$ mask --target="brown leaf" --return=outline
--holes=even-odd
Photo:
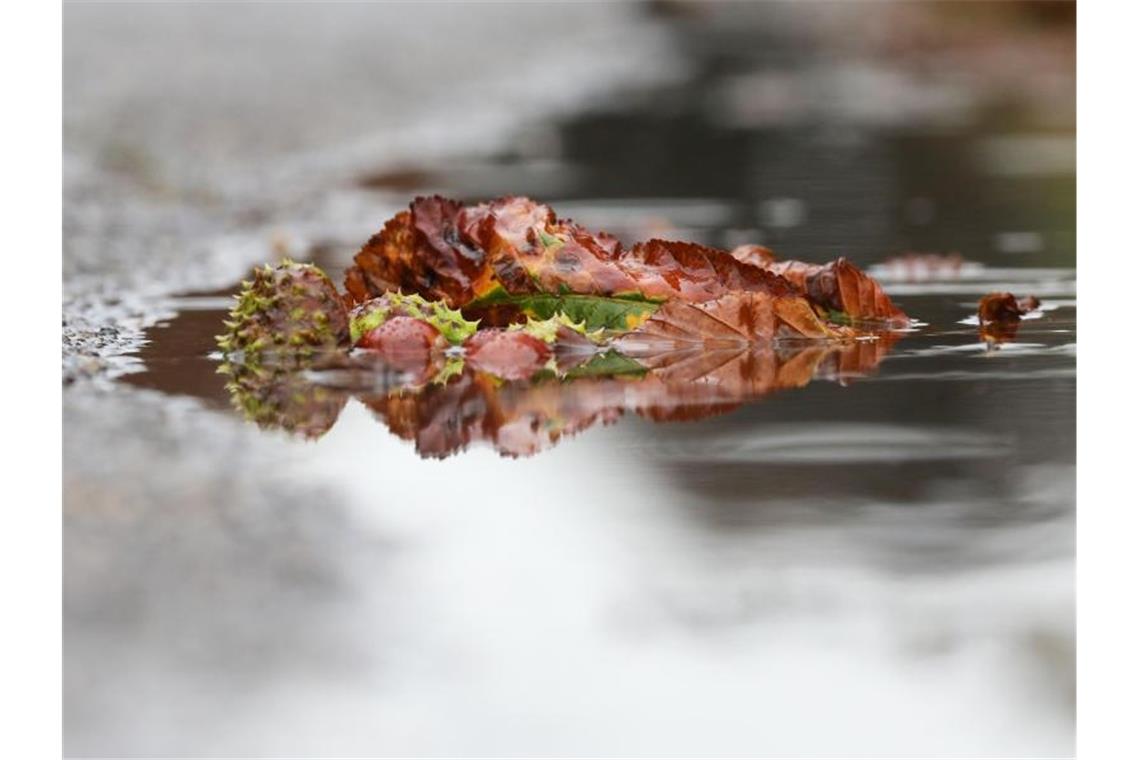
[[[773,251],[764,246],[753,244],[747,244],[738,246],[731,251],[731,255],[738,260],[762,268],[776,261],[777,257]]]
[[[995,292],[984,295],[979,301],[977,316],[979,321],[979,338],[994,349],[1001,344],[1012,341],[1016,338],[1021,319],[1026,314],[1038,308],[1041,302],[1034,296],[1028,296],[1019,300],[1013,294],[1006,292]]]
[[[830,327],[821,321],[804,299],[790,296],[776,296],[755,292],[732,292],[712,300],[696,303],[675,300],[665,303],[637,330],[615,339],[615,345],[624,353],[635,356],[658,352],[671,346],[686,347],[697,345],[704,351],[722,348],[738,349],[743,346],[766,344],[785,338],[828,338],[849,337],[850,330]]]
[[[436,196],[415,199],[408,210],[397,215],[360,250],[346,276],[346,288],[356,302],[394,289],[443,300],[450,306],[472,311],[490,325],[512,321],[537,309],[534,297],[591,296],[655,303],[677,299],[698,304],[736,291],[802,298],[832,319],[904,325],[908,321],[874,280],[844,258],[822,265],[778,260],[763,246],[740,246],[731,253],[691,243],[653,239],[626,249],[611,235],[590,232],[569,220],[559,220],[548,206],[518,196],[470,206]]]
[[[1029,296],[1019,301],[1012,293],[1004,292],[993,292],[985,295],[979,300],[978,311],[978,318],[980,323],[1008,321],[1017,322],[1027,313],[1039,307],[1039,300],[1034,296]]]
[[[904,325],[908,322],[906,315],[888,297],[879,283],[843,257],[826,264],[814,264],[792,260],[763,262],[747,252],[740,253],[745,246],[734,250],[733,254],[785,279],[795,287],[796,291],[818,306],[843,315],[853,321],[868,321]]]
[[[662,300],[677,298],[694,301],[711,299],[733,290],[794,295],[792,287],[780,277],[737,260],[724,251],[684,242],[652,240],[625,250],[616,239],[603,233],[593,234],[570,221],[557,219],[550,208],[526,198],[510,197],[469,207],[438,197],[414,199],[409,210],[396,216],[361,249],[346,277],[346,287],[356,301],[396,289],[446,301],[452,307],[463,307],[499,291],[512,295],[571,293]]]

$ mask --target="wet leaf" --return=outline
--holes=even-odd
[[[1016,338],[1021,318],[1038,307],[1041,302],[1034,296],[1028,296],[1019,300],[1010,292],[994,292],[985,295],[979,301],[977,316],[979,324],[979,338],[991,348],[996,348],[1001,344],[1012,341]]]
[[[440,197],[416,198],[409,210],[396,216],[361,249],[346,277],[346,288],[356,302],[393,290],[418,293],[430,299],[442,299],[451,307],[494,317],[516,313],[544,319],[561,312],[593,329],[600,327],[627,330],[636,326],[666,300],[704,301],[736,290],[795,296],[795,289],[781,277],[741,261],[724,251],[684,242],[651,240],[626,249],[615,239],[603,233],[593,234],[570,221],[557,219],[552,209],[526,198],[510,197],[469,207]]]
[[[1005,292],[993,292],[985,295],[979,300],[978,311],[977,315],[980,323],[1008,321],[1017,322],[1026,314],[1038,308],[1039,300],[1034,296],[1028,296],[1020,300],[1011,293]]]
[[[845,258],[841,258],[826,264],[814,264],[793,260],[764,262],[738,247],[733,253],[756,265],[789,281],[801,295],[827,312],[829,318],[841,323],[856,324],[863,322],[880,323],[890,326],[904,326],[909,322],[906,316],[888,297],[879,283]]]
[[[777,257],[773,251],[764,246],[756,244],[746,244],[738,246],[731,251],[731,255],[735,258],[743,262],[762,268],[776,261]]]
[[[850,336],[850,330],[829,326],[821,321],[804,298],[784,296],[774,296],[764,293],[733,292],[716,299],[697,303],[668,301],[637,330],[615,339],[614,345],[630,355],[650,354],[679,347],[697,346],[702,350],[721,348],[737,349],[744,346],[790,338],[830,339]]]

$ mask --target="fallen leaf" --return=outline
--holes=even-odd
[[[1028,296],[1020,300],[1011,293],[1005,292],[993,292],[985,295],[979,300],[977,315],[980,323],[1007,321],[1017,322],[1027,313],[1039,307],[1039,300],[1034,296]]]
[[[756,244],[746,244],[738,246],[731,251],[731,255],[735,258],[743,262],[762,268],[776,261],[777,257],[773,251],[764,246]]]
[[[995,349],[1002,344],[1015,340],[1023,316],[1039,307],[1040,301],[1034,296],[1028,296],[1019,300],[1013,294],[1006,292],[995,292],[984,295],[979,301],[977,316],[979,323],[979,338],[991,348]]]
[[[906,326],[909,321],[904,312],[892,303],[879,283],[845,258],[840,258],[826,264],[814,264],[793,260],[777,261],[761,265],[765,270],[783,277],[795,286],[796,291],[814,304],[827,310],[829,318],[849,323],[870,322],[893,326]]]
[[[831,327],[822,322],[803,298],[752,292],[733,292],[712,300],[701,302],[670,301],[663,305],[637,330],[614,339],[614,345],[631,355],[659,352],[674,345],[699,344],[702,349],[732,348],[790,338],[830,338],[849,337],[848,329]]]
[[[391,291],[416,293],[484,318],[486,324],[503,324],[527,315],[544,320],[559,312],[590,327],[629,330],[643,323],[663,302],[675,300],[698,303],[739,291],[805,299],[843,319],[905,322],[905,317],[872,279],[844,259],[825,265],[770,261],[770,252],[756,245],[737,249],[737,255],[688,242],[650,240],[627,249],[606,233],[591,233],[569,220],[559,220],[549,207],[521,197],[507,197],[469,207],[437,196],[414,199],[408,211],[401,212],[360,250],[346,276],[346,288],[356,302]]]

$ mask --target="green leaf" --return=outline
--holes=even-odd
[[[512,295],[500,288],[469,304],[470,309],[498,305],[512,305],[534,320],[548,320],[561,313],[570,323],[583,325],[586,332],[601,329],[628,331],[637,328],[660,307],[660,302],[635,296],[627,297],[612,297],[567,293],[552,294],[548,293]]]
[[[648,371],[646,367],[616,350],[611,350],[595,355],[588,361],[566,372],[564,377],[568,379],[576,379],[586,377],[630,375],[642,376]]]

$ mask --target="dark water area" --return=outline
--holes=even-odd
[[[173,315],[147,330],[136,371],[116,381],[186,407],[204,447],[234,453],[237,427],[251,480],[214,506],[243,538],[180,513],[160,540],[117,538],[150,556],[172,552],[145,595],[172,594],[173,603],[155,603],[156,629],[186,620],[188,655],[173,654],[144,626],[128,633],[145,654],[128,681],[185,703],[197,721],[221,721],[217,743],[190,740],[179,730],[114,734],[82,724],[82,746],[114,749],[116,735],[143,751],[169,751],[166,740],[229,753],[751,754],[1071,755],[1073,726],[1076,317],[1074,130],[1067,118],[1047,118],[1003,90],[968,108],[959,101],[985,74],[919,87],[902,70],[845,67],[838,55],[762,25],[687,25],[673,18],[686,4],[660,4],[688,74],[681,81],[624,92],[557,118],[528,123],[506,148],[457,160],[402,161],[332,189],[375,211],[377,231],[397,199],[435,192],[473,202],[507,194],[530,195],[589,228],[607,230],[628,243],[657,235],[727,248],[756,241],[785,257],[822,262],[843,255],[869,270],[915,322],[877,361],[841,378],[822,366],[812,379],[688,421],[654,421],[629,405],[530,456],[511,458],[484,439],[432,459],[352,393],[323,437],[308,441],[245,421],[232,402],[215,344],[232,290],[187,293],[162,302]],[[987,346],[973,320],[979,297],[992,290],[1039,296],[1041,305],[1004,344]],[[320,264],[338,284],[363,240],[358,226],[328,223],[288,254]],[[274,509],[248,495],[311,487],[340,507],[314,519],[312,506]],[[889,260],[907,252],[957,254],[964,265],[933,271]],[[196,695],[248,688],[233,723]],[[286,512],[295,521],[280,550],[266,544]],[[1064,36],[1065,18],[1042,13],[1043,34]],[[428,739],[434,716],[449,715],[450,735]],[[302,568],[300,587],[267,579]],[[328,725],[349,727],[338,742],[320,740]],[[235,584],[222,602],[210,590],[227,579]],[[270,639],[279,661],[251,651]],[[224,631],[192,620],[218,614]],[[190,469],[173,491],[196,489]]]

